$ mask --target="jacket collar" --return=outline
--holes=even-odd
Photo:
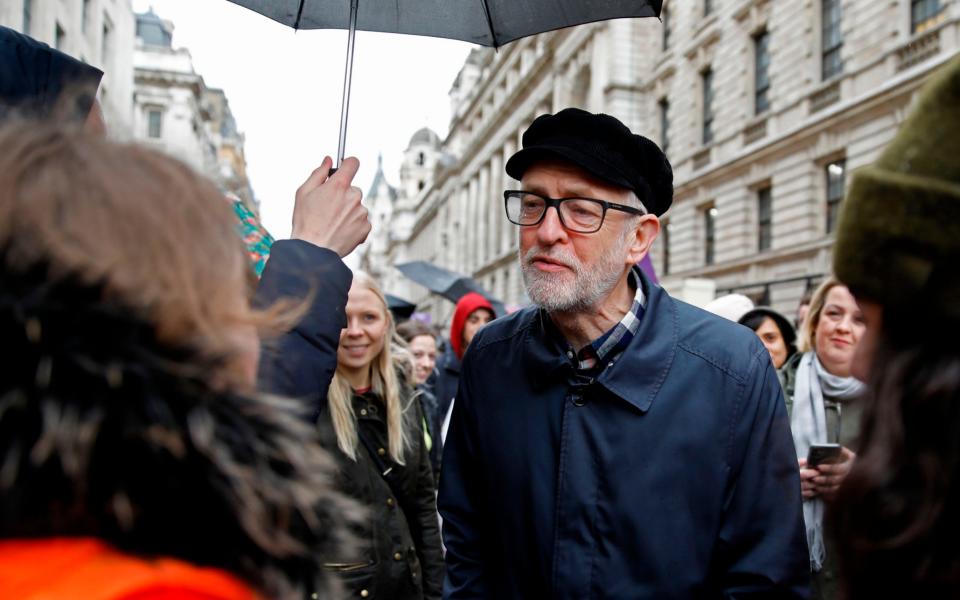
[[[641,273],[642,283],[647,294],[646,312],[634,337],[627,348],[594,380],[610,392],[641,411],[647,412],[663,383],[675,357],[679,335],[677,311],[674,301],[661,287],[650,282],[648,277]],[[544,310],[529,311],[531,321],[526,328],[524,362],[535,388],[544,389],[559,380],[571,380],[575,372],[561,335]]]

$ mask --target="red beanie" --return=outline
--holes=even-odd
[[[458,359],[462,359],[465,349],[463,346],[463,330],[468,317],[474,312],[479,309],[488,309],[492,315],[496,314],[490,302],[480,294],[472,292],[463,296],[457,303],[452,321],[450,335],[450,341],[453,349]]]

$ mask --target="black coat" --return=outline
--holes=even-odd
[[[384,404],[373,392],[352,397],[354,413],[357,417],[359,439],[356,462],[339,450],[329,410],[322,410],[318,423],[322,445],[331,450],[339,467],[338,486],[352,497],[361,501],[367,510],[366,525],[357,532],[363,546],[360,555],[332,557],[328,562],[329,568],[340,575],[347,588],[348,597],[405,599],[440,598],[443,581],[443,566],[433,476],[421,426],[423,415],[418,402],[412,401],[410,389],[405,387],[401,404],[406,406],[404,425],[413,444],[402,465],[395,462],[389,456]]]

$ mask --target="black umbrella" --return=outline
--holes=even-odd
[[[385,294],[388,308],[393,314],[396,321],[403,321],[411,318],[416,309],[416,305],[406,300],[390,294]]]
[[[396,266],[406,277],[434,292],[456,303],[466,294],[472,292],[478,293],[489,300],[498,316],[506,316],[506,309],[502,302],[494,298],[471,277],[448,270],[425,261],[414,261]]]
[[[354,36],[356,30],[408,34],[461,40],[480,45],[496,47],[530,35],[576,25],[616,18],[659,16],[663,0],[228,0],[296,29],[345,29],[349,30],[344,84],[337,166],[343,159],[352,72]]]

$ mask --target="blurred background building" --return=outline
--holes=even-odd
[[[104,75],[98,94],[111,135],[117,139],[128,140],[132,136],[133,118],[133,48],[135,36],[133,11],[129,0],[1,0],[0,5],[0,24],[26,34],[103,71]]]
[[[246,173],[243,135],[239,131],[223,90],[208,87],[200,74],[196,72],[188,49],[173,47],[174,24],[163,19],[150,10],[142,14],[134,14],[130,0],[1,0],[0,5],[0,24],[10,27],[103,70],[105,74],[98,92],[110,136],[120,140],[137,140],[180,159],[217,182],[224,191],[235,194],[256,212],[258,205]]]
[[[837,213],[852,170],[873,161],[895,132],[925,78],[960,50],[960,1],[954,0],[681,0],[665,0],[662,18],[603,22],[526,38],[498,50],[478,49],[470,54],[449,92],[454,112],[446,140],[431,147],[432,169],[409,171],[389,202],[377,195],[378,206],[390,206],[389,232],[367,250],[366,264],[390,265],[422,259],[475,277],[489,292],[511,305],[526,301],[516,257],[517,231],[504,218],[501,192],[517,185],[502,170],[506,159],[519,147],[521,134],[537,115],[573,106],[611,114],[664,147],[675,172],[675,199],[651,254],[662,284],[672,293],[700,304],[721,293],[738,292],[791,314],[802,294],[828,274]],[[446,321],[454,307],[388,268],[381,274],[387,291],[417,303],[437,321]]]

